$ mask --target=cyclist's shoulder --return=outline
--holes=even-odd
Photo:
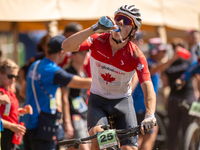
[[[130,41],[128,41],[126,48],[127,51],[131,53],[131,56],[137,59],[137,58],[142,57],[144,56],[143,52],[139,49],[139,47],[132,42]]]

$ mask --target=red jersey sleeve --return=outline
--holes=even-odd
[[[90,36],[80,45],[80,47],[79,51],[80,51],[89,50],[87,49],[93,50],[94,46],[94,42],[95,40],[98,36],[98,34],[94,34]]]
[[[148,66],[146,58],[143,53],[136,45],[132,45],[133,47],[132,55],[134,60],[132,65],[133,65],[137,73],[140,84],[145,81],[151,81],[151,78],[150,73],[148,67]]]

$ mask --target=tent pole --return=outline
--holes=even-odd
[[[13,26],[12,29],[13,35],[14,49],[14,53],[13,60],[16,61],[14,62],[18,64],[18,55],[17,51],[18,37],[18,23],[17,22],[13,22],[12,25]]]
[[[156,26],[156,35],[162,39],[165,44],[167,43],[167,34],[165,26]]]

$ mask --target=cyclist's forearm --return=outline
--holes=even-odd
[[[88,28],[84,30],[74,34],[66,39],[62,44],[62,47],[65,51],[70,52],[78,51],[79,49],[79,47],[85,40],[86,39],[91,35],[95,33],[92,28],[91,26],[90,28]]]
[[[153,85],[151,81],[146,81],[141,84],[141,85],[143,92],[144,96],[144,100],[146,109],[146,114],[153,114],[155,113],[156,103],[156,95],[154,90]]]

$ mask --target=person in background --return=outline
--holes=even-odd
[[[40,41],[37,45],[37,47],[36,47],[38,52],[40,52],[35,56],[31,57],[29,61],[27,61],[25,65],[22,67],[20,69],[18,73],[19,74],[19,78],[18,80],[21,85],[20,92],[19,90],[19,94],[24,100],[25,98],[25,88],[24,88],[26,85],[26,77],[28,70],[32,63],[43,58],[47,55],[47,44],[50,38],[50,36],[48,35],[46,35],[42,37]]]
[[[12,140],[14,133],[15,132],[19,132],[22,134],[24,134],[26,130],[27,129],[23,126],[19,125],[18,118],[18,116],[29,113],[32,114],[32,107],[29,105],[24,106],[24,108],[19,108],[19,104],[17,99],[14,93],[12,92],[11,87],[13,83],[17,80],[18,76],[18,70],[19,68],[16,63],[9,59],[6,59],[0,63],[0,93],[1,97],[3,96],[6,98],[4,95],[6,94],[10,100],[10,104],[6,104],[9,105],[10,105],[10,111],[7,112],[6,109],[6,105],[1,105],[0,108],[0,112],[2,123],[3,123],[4,131],[2,131],[1,146],[2,150],[10,150],[15,146],[12,144]]]
[[[26,77],[26,75],[30,66],[31,66],[31,64],[37,60],[41,59],[45,57],[47,53],[47,44],[50,38],[50,36],[48,35],[46,35],[42,37],[39,42],[36,46],[36,48],[38,52],[38,54],[37,55],[30,58],[25,64],[25,65],[20,68],[19,72],[19,76],[20,76],[18,80],[21,85],[23,81]]]
[[[186,71],[190,64],[190,60],[185,60],[182,58],[180,58],[170,65],[162,75],[163,87],[169,86],[171,90],[169,96],[168,95],[167,108],[167,112],[168,112],[167,116],[169,120],[169,123],[167,131],[167,149],[171,150],[175,150],[177,148],[178,144],[177,145],[178,133],[179,129],[181,129],[184,137],[185,133],[185,132],[189,124],[191,123],[192,119],[190,115],[188,115],[188,109],[181,105],[180,106],[181,102],[186,101],[189,103],[191,103],[196,100],[194,93],[194,89],[192,84],[191,79],[189,80],[181,90],[177,90],[175,84],[176,79],[177,79]],[[176,56],[176,52],[179,47],[183,47],[184,48],[186,43],[180,38],[174,38],[171,43],[174,53]]]
[[[67,38],[68,37],[82,30],[83,30],[83,26],[80,24],[76,22],[70,22],[72,23],[68,23],[65,27],[63,35]],[[65,129],[65,134],[67,137],[68,138],[72,138],[74,134],[74,130],[71,123],[71,116],[64,116],[63,121],[64,131]],[[69,104],[68,98],[67,99],[64,97],[69,97],[66,94],[66,90],[68,91],[69,91],[69,89],[67,90],[64,86],[64,89],[62,86],[61,90],[62,106],[62,107],[63,114],[69,114],[63,112],[68,111],[65,106]],[[74,57],[71,52],[66,52],[65,58],[64,58],[63,62],[58,64],[61,67],[66,70],[66,68],[70,67],[71,63],[69,61],[73,59],[70,57]],[[91,77],[90,69],[87,68],[90,68],[88,53],[87,51],[86,58],[83,63],[83,71],[88,75],[86,76]],[[67,93],[68,95],[69,93],[67,91]],[[73,74],[75,73],[73,72],[72,72]]]
[[[80,31],[83,30],[83,26],[80,24],[76,22],[71,22],[67,24],[64,29],[63,35],[67,38],[72,35],[75,34],[75,33]],[[64,66],[68,64],[68,59],[71,55],[71,52],[66,52],[65,58],[64,58],[63,62],[59,63],[58,66],[63,67],[61,68],[66,69],[67,66]]]
[[[147,60],[149,70],[151,75],[151,79],[153,83],[155,93],[157,94],[159,85],[160,73],[169,67],[172,63],[178,59],[178,57],[179,56],[175,55],[169,60],[163,63],[163,62],[160,61],[165,57],[167,48],[166,45],[164,45],[161,38],[157,37],[153,38],[151,38],[148,43],[149,45],[149,57]],[[136,112],[138,123],[140,124],[145,115],[146,112],[144,100],[144,95],[140,93],[142,93],[142,89],[137,78],[134,77],[133,80],[137,80],[137,82],[135,81],[132,82],[134,83],[138,83],[133,91],[132,95],[134,103],[134,107]],[[158,126],[156,126],[147,133],[144,135],[139,135],[138,138],[139,136],[138,140],[139,146],[138,146],[140,150],[152,150],[153,146],[154,146],[155,140],[158,130]],[[132,85],[134,89],[135,86],[136,85]]]
[[[82,89],[66,88],[62,88],[63,97],[63,101],[68,101],[70,106],[70,111],[71,119],[74,131],[72,136],[67,136],[70,138],[83,138],[88,136],[89,135],[87,129],[87,120],[86,122],[87,116],[87,111],[88,107],[86,103],[87,98],[88,100],[87,89],[80,88]],[[69,67],[65,70],[69,73],[71,73],[79,76],[83,78],[87,77],[88,76],[84,69],[84,62],[87,58],[87,51],[82,51],[80,52],[72,52],[69,63]],[[89,144],[81,144],[79,149],[82,150],[89,150]],[[69,128],[67,124],[67,122],[65,122],[65,130],[66,132]],[[69,118],[65,118],[66,117],[64,114],[64,120],[67,120]],[[62,107],[65,108],[66,110],[66,107]]]
[[[197,61],[193,62],[189,67],[176,81],[177,89],[180,90],[186,83],[189,79],[198,74],[200,74],[200,41],[196,46],[195,52],[197,57]]]
[[[192,63],[196,61],[197,61],[197,57],[195,53],[195,49],[197,44],[200,40],[200,32],[197,30],[193,30],[195,29],[186,31],[186,35],[187,49],[191,52],[191,56],[190,61]],[[196,99],[199,99],[200,95],[200,75],[196,74],[194,77],[193,75],[192,82],[194,88],[194,91]]]
[[[36,139],[35,136],[37,132],[39,118],[39,114],[35,103],[35,99],[33,95],[32,80],[32,73],[35,66],[38,62],[37,72],[39,79],[34,80],[35,91],[41,111],[51,114],[51,113],[55,107],[51,107],[50,102],[52,99],[55,99],[55,94],[58,87],[63,86],[67,86],[71,88],[90,88],[91,84],[91,78],[82,78],[76,75],[71,74],[67,72],[57,65],[58,64],[63,61],[64,57],[65,57],[65,53],[61,46],[63,41],[66,39],[63,35],[61,36],[56,36],[50,39],[47,45],[48,51],[47,56],[42,59],[35,62],[31,65],[26,78],[27,83],[26,86],[26,93],[25,104],[30,104],[33,108],[33,115],[24,115],[23,119],[25,123],[27,130],[24,136],[24,150],[56,150],[56,140],[48,141],[40,139]],[[64,105],[65,109],[69,110],[68,105]],[[53,95],[50,101],[49,95]],[[68,114],[63,114],[70,116],[69,111]],[[43,88],[40,88],[42,84]],[[44,92],[44,88],[45,90],[47,92]]]
[[[187,44],[187,48],[191,53],[191,57],[190,59],[191,63],[197,60],[196,54],[195,53],[195,49],[197,44],[200,40],[200,32],[197,30],[189,30],[187,31],[186,32],[186,38]]]
[[[152,83],[150,77],[150,75],[145,57],[139,48],[129,40],[134,37],[136,32],[140,29],[142,19],[140,12],[134,5],[123,5],[114,13],[114,21],[108,17],[104,16],[94,25],[69,37],[63,42],[62,46],[65,51],[71,52],[91,50],[91,59],[90,59],[92,82],[90,96],[88,102],[88,108],[87,119],[89,134],[93,135],[103,130],[100,126],[104,125],[108,125],[108,117],[113,115],[116,129],[125,129],[133,127],[137,125],[137,121],[134,108],[133,107],[133,102],[131,94],[131,80],[135,72],[137,72],[144,94],[146,107],[146,112],[145,117],[141,124],[141,131],[144,135],[144,125],[147,130],[149,130],[154,127],[156,123],[156,119],[154,115],[155,110],[156,98]],[[134,150],[138,149],[137,137],[130,137],[120,141],[120,149],[125,150],[131,149]],[[91,150],[97,150],[100,148],[96,142],[91,144]],[[113,32],[110,30],[116,29],[114,26],[116,24],[119,28],[120,32]],[[109,21],[113,27],[107,26]]]
[[[70,22],[72,23],[68,23],[65,27],[63,35],[67,38],[73,34],[75,34],[75,33],[80,31],[83,30],[83,26],[80,24],[76,22]],[[84,69],[87,73],[89,77],[91,77],[90,62],[90,55],[88,51],[87,56],[88,59],[85,61],[84,65]],[[58,65],[64,69],[67,69],[65,68],[69,66],[65,66],[69,63],[67,61],[70,56],[71,56],[71,52],[66,52],[66,55],[62,63],[58,64]]]
[[[10,99],[9,99],[8,95],[4,94],[5,95],[0,95],[0,107],[2,103],[3,104],[5,105],[10,103]],[[3,125],[1,119],[1,113],[0,115],[0,150],[1,150],[1,133],[3,130]]]

